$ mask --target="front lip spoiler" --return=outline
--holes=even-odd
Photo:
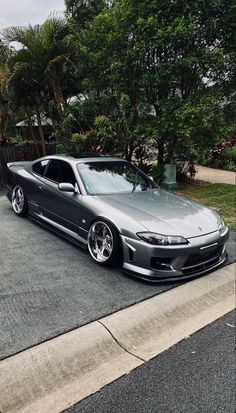
[[[151,283],[165,283],[172,282],[187,281],[204,275],[223,265],[226,261],[228,257],[227,253],[222,257],[220,257],[218,262],[204,270],[196,271],[190,274],[185,275],[167,276],[169,275],[162,277],[158,277],[146,275],[133,271],[131,268],[136,266],[126,264],[126,268],[122,267],[122,271],[126,274],[141,280],[150,282]],[[141,270],[140,266],[138,270]]]

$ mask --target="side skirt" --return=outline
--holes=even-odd
[[[83,238],[76,233],[61,225],[47,218],[40,214],[34,213],[29,215],[31,219],[48,229],[49,229],[58,235],[62,236],[62,237],[71,242],[72,242],[85,250],[87,249],[87,247],[88,241]]]

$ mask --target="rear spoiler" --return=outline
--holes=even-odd
[[[17,161],[15,162],[11,162],[7,163],[7,166],[9,169],[13,166],[20,166],[18,167],[22,166],[26,166],[24,165],[31,163],[31,161]]]

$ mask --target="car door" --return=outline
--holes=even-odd
[[[57,159],[51,159],[49,164],[47,167],[44,175],[40,181],[38,191],[38,207],[42,219],[46,219],[49,224],[54,225],[58,224],[64,228],[60,230],[67,229],[85,237],[87,236],[81,226],[82,219],[85,213],[82,196],[79,192],[79,189],[75,174],[70,164],[65,161]],[[58,184],[63,182],[64,183],[71,183],[75,188],[75,192],[63,192],[58,189]]]
[[[32,164],[31,170],[29,170],[31,178],[27,181],[27,196],[29,207],[29,211],[32,216],[37,215],[39,211],[38,207],[41,199],[41,189],[44,184],[43,180],[43,176],[48,165],[50,161],[49,159],[42,159]]]

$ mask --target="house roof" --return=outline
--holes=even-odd
[[[42,117],[41,120],[42,126],[52,126],[52,122],[50,118]],[[16,124],[16,127],[25,127],[29,126],[29,124],[28,120],[22,120]],[[36,117],[35,116],[31,118],[33,127],[34,126],[38,126],[38,122]]]

